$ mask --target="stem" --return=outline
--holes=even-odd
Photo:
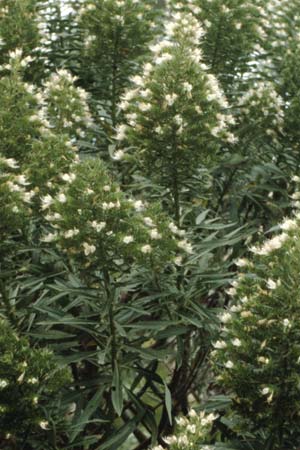
[[[110,279],[109,274],[106,270],[104,273],[104,282],[106,294],[107,295],[108,307],[109,322],[111,341],[111,363],[113,372],[115,368],[115,364],[117,353],[116,330],[114,319],[114,296],[110,288]]]
[[[16,327],[18,326],[17,318],[16,317],[15,312],[11,304],[5,288],[5,286],[2,280],[0,278],[0,291],[2,299],[6,309],[7,315],[8,318],[12,325]]]
[[[173,190],[174,210],[174,216],[176,224],[179,225],[180,223],[180,205],[179,194],[178,183],[177,174],[177,170],[175,167],[173,178]]]
[[[116,120],[117,98],[117,74],[118,68],[117,61],[118,39],[118,33],[116,29],[115,31],[114,48],[113,52],[112,71],[112,88],[111,109],[111,114],[112,124],[115,129],[116,126]]]
[[[172,193],[174,204],[174,218],[177,225],[178,227],[180,224],[180,203],[179,192],[178,171],[177,151],[176,130],[173,130],[173,154],[174,156],[172,160]]]

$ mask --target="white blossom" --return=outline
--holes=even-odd
[[[123,238],[123,242],[126,244],[128,244],[134,241],[134,240],[133,236],[126,236]]]
[[[145,254],[148,254],[152,252],[152,247],[149,245],[145,245],[141,247],[141,252]]]
[[[96,249],[95,245],[91,245],[85,242],[86,243],[83,243],[84,252],[85,256],[89,256],[89,255],[94,253],[96,250]]]

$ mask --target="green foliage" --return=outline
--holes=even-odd
[[[84,63],[90,66],[88,78],[83,74],[83,80],[88,79],[88,89],[95,93],[103,107],[107,110],[113,125],[117,123],[117,111],[116,106],[125,87],[128,83],[128,78],[138,71],[138,58],[147,52],[147,45],[154,35],[156,25],[153,21],[156,14],[156,0],[148,0],[141,2],[134,0],[123,0],[119,1],[109,0],[85,0],[78,13],[78,18],[84,42],[84,47],[83,51]]]
[[[215,77],[208,73],[208,69],[201,59],[201,53],[197,46],[203,32],[193,15],[177,14],[176,20],[167,24],[165,39],[152,46],[153,62],[145,64],[142,76],[136,76],[132,79],[134,83],[132,90],[127,91],[120,106],[125,112],[126,124],[118,126],[116,138],[124,146],[134,147],[134,157],[142,171],[171,192],[174,204],[175,218],[179,220],[179,196],[187,180],[197,172],[199,165],[214,159],[222,140],[234,143],[236,138],[228,130],[228,125],[235,122],[232,116],[222,112],[228,105]],[[117,150],[114,157],[120,160],[123,156],[123,150]],[[192,159],[194,164],[189,164]]]
[[[253,53],[266,35],[262,26],[264,22],[263,6],[266,2],[259,0],[251,2],[246,2],[243,0],[197,0],[180,2],[169,0],[168,3],[172,10],[176,11],[184,9],[190,12],[203,24],[205,31],[203,42],[204,59],[211,69],[213,73],[217,75],[223,84],[226,92],[230,95],[232,86],[235,82],[240,82],[243,75],[249,71],[249,64],[253,58]]]
[[[297,296],[298,219],[285,221],[283,227],[288,237],[276,237],[261,247],[256,245],[263,232],[291,211],[292,176],[299,168],[298,133],[298,2],[220,0],[181,2],[88,0],[60,5],[57,0],[19,1],[4,2],[0,14],[0,89],[0,269],[0,314],[8,322],[0,340],[17,333],[9,369],[16,382],[9,382],[14,417],[10,422],[17,431],[4,429],[0,448],[32,450],[128,450],[160,447],[204,449],[275,450],[297,447],[298,365]],[[238,297],[249,301],[232,305],[228,288],[240,266],[245,267],[236,287]],[[220,338],[218,316],[225,306],[231,310],[231,321],[226,324],[227,337]],[[222,385],[215,383],[209,361],[213,341],[217,348],[217,363]],[[244,262],[250,242],[263,257]],[[21,347],[26,350],[30,364],[20,373]],[[100,152],[106,161],[89,157],[88,152]],[[206,403],[208,396],[221,390],[233,398],[221,394]],[[71,372],[60,371],[60,363],[67,364]],[[43,378],[46,373],[54,377],[49,385]],[[295,193],[292,199],[299,208],[299,194]],[[26,383],[27,377],[44,382]],[[73,5],[73,11],[66,13],[65,7]],[[22,405],[22,415],[14,405]],[[7,388],[3,383],[0,398]],[[39,396],[38,406],[32,399]]]
[[[74,171],[61,176],[66,182],[54,200],[49,194],[42,199],[42,209],[49,211],[47,217],[56,231],[45,236],[44,240],[48,242],[56,241],[72,260],[77,261],[81,270],[88,269],[91,275],[93,267],[104,272],[119,272],[123,264],[127,265],[143,259],[144,265],[148,259],[151,266],[155,267],[171,260],[178,247],[175,237],[178,232],[175,226],[164,217],[157,207],[147,208],[141,200],[126,199],[116,184],[111,182],[106,169],[99,160],[82,162],[74,167]]]
[[[282,233],[266,241],[260,246],[253,247],[252,251],[258,255],[250,260],[243,259],[237,260],[237,265],[242,268],[238,279],[228,293],[234,295],[236,299],[220,319],[224,324],[222,340],[215,342],[215,359],[219,382],[232,393],[233,409],[239,413],[243,419],[236,431],[248,431],[260,436],[265,435],[265,446],[270,449],[297,448],[300,436],[298,413],[299,397],[298,387],[299,381],[298,371],[299,357],[299,331],[297,318],[299,313],[297,283],[298,277],[297,262],[299,258],[298,238],[299,230],[298,212],[297,218],[285,220],[281,225]],[[297,192],[294,198],[299,198]]]
[[[0,324],[0,350],[1,354],[0,361],[0,436],[1,443],[6,440],[20,446],[26,435],[33,434],[40,434],[40,439],[46,433],[42,431],[52,428],[51,421],[56,419],[52,415],[55,408],[55,401],[59,396],[62,388],[70,379],[68,369],[59,368],[51,351],[32,347],[24,337],[20,338],[7,322],[1,319]]]
[[[32,56],[32,52],[38,47],[40,41],[38,15],[38,0],[2,0],[0,12],[0,63],[6,62],[6,58],[9,52],[14,50],[17,48],[22,48],[25,56]]]

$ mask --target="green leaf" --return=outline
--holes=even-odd
[[[164,381],[165,391],[165,404],[167,411],[170,425],[172,425],[172,400],[171,393],[166,383]]]
[[[75,415],[74,420],[72,424],[72,429],[75,429],[74,430],[71,434],[70,439],[72,443],[78,435],[84,428],[88,422],[90,417],[91,417],[100,404],[100,400],[103,394],[103,389],[99,389],[95,394],[88,403],[86,407],[83,412],[81,411],[79,415]]]
[[[117,364],[116,362],[113,374],[112,387],[111,397],[114,408],[119,417],[121,415],[123,408],[123,400],[122,385],[122,381],[120,375],[119,369]]]

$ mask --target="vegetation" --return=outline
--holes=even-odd
[[[298,2],[290,0],[189,0],[148,1],[122,0],[2,0],[0,10],[0,447],[6,450],[161,450],[168,447],[172,450],[297,450],[300,444],[299,391],[299,224],[299,26]]]

